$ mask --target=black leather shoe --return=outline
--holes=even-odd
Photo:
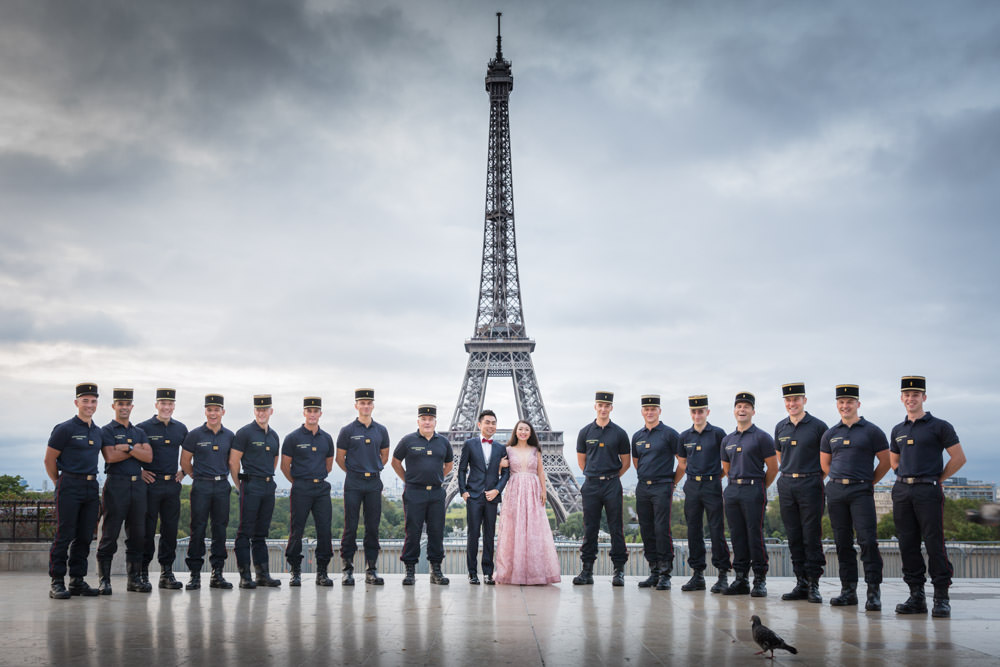
[[[256,576],[255,584],[260,587],[278,587],[281,585],[281,581],[270,576],[268,565],[254,565]]]
[[[87,596],[87,597],[99,595],[99,591],[95,588],[89,586],[83,577],[71,577],[68,589],[69,593],[73,596]]]
[[[329,577],[326,570],[326,565],[319,566],[318,564],[316,574],[316,585],[322,587],[333,587],[333,581]]]
[[[468,580],[471,585],[480,585],[480,581],[476,573],[469,573]]]
[[[188,590],[198,590],[201,588],[200,577],[200,571],[191,571],[189,580],[185,587],[187,591]]]
[[[442,572],[440,563],[432,563],[431,568],[430,583],[437,585],[449,585],[450,582],[449,578],[445,577]]]
[[[638,583],[638,588],[648,588],[655,587],[659,580],[660,571],[659,570],[658,564],[650,564],[649,575],[647,578]]]
[[[355,581],[353,573],[353,564],[349,567],[342,570],[342,586],[355,586]]]
[[[751,597],[759,598],[763,597],[767,597],[766,580],[766,576],[762,574],[760,575],[755,575],[752,589],[750,593]]]
[[[858,606],[858,600],[856,590],[857,582],[842,582],[842,589],[840,595],[831,598],[830,603],[833,606]]]
[[[867,587],[867,597],[865,607],[866,611],[881,611],[882,607],[880,596],[880,584],[869,584]]]
[[[405,564],[406,573],[402,581],[402,585],[407,586],[411,586],[415,585],[415,564]]]
[[[718,574],[718,578],[716,582],[710,589],[712,594],[724,594],[729,587],[728,576],[728,571],[722,569]]]
[[[301,587],[301,566],[292,566],[290,569],[290,586],[295,587]]]
[[[748,595],[750,592],[750,585],[746,573],[736,572],[734,582],[723,591],[723,595],[731,596],[738,595]]]
[[[68,599],[71,597],[71,593],[66,589],[64,579],[61,577],[51,577],[49,596],[52,599]]]
[[[209,583],[210,588],[228,590],[233,588],[233,584],[225,579],[222,572],[222,567],[218,568],[213,568]]]
[[[807,581],[804,577],[798,576],[796,578],[796,586],[789,592],[782,595],[781,600],[786,601],[803,600],[808,598],[809,592],[809,585]]]
[[[258,586],[251,575],[249,563],[246,565],[238,565],[239,579],[239,589],[254,589]]]
[[[947,586],[935,586],[935,590],[933,600],[933,606],[931,612],[932,617],[937,618],[949,618],[951,614],[949,591]]]
[[[127,574],[127,585],[126,590],[130,592],[150,593],[153,587],[149,583],[144,583],[141,574],[141,564],[137,562],[126,562]]]
[[[706,583],[702,571],[698,570],[694,570],[691,577],[685,584],[681,585],[681,590],[686,592],[706,589]]]
[[[923,584],[912,584],[910,587],[910,595],[908,599],[902,603],[896,605],[895,610],[896,613],[905,615],[912,614],[926,614],[928,610],[927,607]]]
[[[808,591],[807,600],[811,603],[822,603],[823,599],[819,591],[819,577],[809,577],[808,582]]]
[[[111,561],[100,561],[97,563],[99,578],[98,590],[100,595],[112,595],[112,590],[110,577],[111,575]]]
[[[623,568],[619,566],[615,566],[611,584],[615,587],[621,587],[625,585],[625,582]]]
[[[161,570],[158,585],[159,589],[178,590],[183,588],[182,582],[177,581],[170,566],[161,565]]]
[[[384,585],[384,579],[378,576],[376,566],[374,562],[368,562],[365,577],[365,583],[373,585]]]
[[[663,591],[664,590],[671,590],[671,576],[669,573],[661,571],[655,590]]]
[[[151,592],[152,586],[149,580],[148,565],[147,563],[140,564],[140,569],[139,573],[140,581],[145,589],[144,592]]]
[[[491,574],[486,574],[488,575],[484,575],[484,583],[491,586],[495,585],[496,582]]]
[[[593,564],[584,564],[580,573],[580,574],[573,578],[572,583],[575,585],[593,585],[594,582],[593,577]]]

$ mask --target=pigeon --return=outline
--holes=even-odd
[[[754,655],[761,655],[766,652],[770,651],[769,659],[773,659],[773,651],[776,649],[782,649],[786,650],[792,654],[797,654],[797,649],[787,644],[783,639],[770,629],[762,624],[758,616],[754,615],[751,617],[753,640],[763,649]]]

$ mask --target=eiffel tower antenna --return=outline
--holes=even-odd
[[[582,510],[580,491],[563,455],[563,432],[553,431],[540,394],[531,356],[536,343],[526,335],[523,315],[516,248],[508,102],[513,86],[511,63],[503,58],[500,25],[501,12],[497,12],[497,49],[495,58],[488,62],[485,85],[490,101],[485,217],[481,275],[477,313],[473,336],[464,343],[469,360],[448,436],[458,457],[463,442],[477,433],[476,422],[484,403],[487,382],[489,377],[508,377],[512,379],[518,417],[533,424],[540,441],[547,480],[548,499],[560,524],[568,514]],[[447,503],[458,493],[454,472],[448,482]],[[498,436],[509,435],[508,431],[498,431]]]

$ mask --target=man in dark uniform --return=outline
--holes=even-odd
[[[133,389],[113,389],[113,410],[116,418],[102,428],[102,453],[106,463],[105,470],[107,476],[103,491],[103,518],[101,536],[97,551],[97,565],[100,579],[98,589],[101,595],[111,595],[111,568],[123,522],[126,530],[127,591],[149,593],[152,588],[148,581],[143,581],[141,576],[147,497],[147,485],[143,480],[141,462],[152,462],[152,451],[144,432],[130,422],[134,395]]]
[[[239,588],[252,589],[259,585],[267,587],[280,587],[280,581],[270,576],[267,540],[275,503],[275,488],[274,473],[276,469],[280,443],[279,435],[268,425],[273,412],[271,394],[261,394],[253,396],[254,421],[236,431],[229,455],[229,468],[233,482],[239,490],[239,521],[234,547],[240,579]],[[256,582],[251,575],[251,560],[256,572]]]
[[[613,391],[597,391],[595,398],[596,419],[579,431],[577,442],[578,464],[586,478],[581,490],[583,507],[584,539],[581,548],[582,572],[572,580],[574,585],[593,585],[593,565],[598,555],[598,535],[602,511],[606,514],[611,543],[610,555],[614,569],[612,586],[624,586],[624,566],[629,556],[624,538],[623,515],[623,492],[620,478],[631,465],[630,441],[625,431],[609,419],[613,408]]]
[[[929,571],[934,589],[932,617],[951,617],[949,591],[953,569],[947,557],[943,531],[943,509],[944,499],[942,483],[957,472],[967,461],[958,437],[952,425],[925,412],[926,380],[923,376],[905,376],[901,382],[901,400],[907,412],[906,418],[891,430],[890,459],[897,478],[892,490],[893,514],[902,560],[903,577],[910,590],[910,596],[905,602],[897,605],[895,611],[901,614],[922,614],[927,612],[924,590],[925,574]],[[928,554],[927,568],[920,551],[921,539]],[[943,463],[943,451],[949,452],[948,464]]]
[[[684,508],[688,534],[689,564],[693,571],[692,577],[681,587],[682,591],[705,590],[706,586],[703,573],[706,566],[703,524],[703,516],[707,515],[712,546],[712,563],[718,572],[718,579],[711,589],[711,593],[722,593],[729,587],[727,572],[731,569],[730,553],[725,537],[723,496],[722,487],[721,444],[726,434],[722,429],[706,422],[710,412],[707,395],[694,395],[687,398],[693,426],[682,433],[679,438],[681,445],[677,455],[686,462],[686,475]]]
[[[374,407],[374,388],[357,388],[355,392],[355,406],[358,416],[355,420],[341,428],[336,443],[336,463],[346,474],[344,486],[344,500],[345,522],[341,542],[341,557],[343,561],[343,585],[354,586],[353,561],[357,548],[356,538],[360,512],[364,517],[364,536],[363,545],[366,568],[365,584],[384,585],[384,580],[377,575],[377,562],[380,550],[379,533],[381,514],[383,485],[380,474],[388,460],[390,444],[387,428],[373,420],[372,415]]]
[[[640,588],[654,587],[658,590],[669,590],[674,554],[671,530],[671,512],[675,485],[685,474],[686,460],[677,455],[680,449],[679,435],[675,430],[660,422],[661,408],[659,395],[642,395],[640,401],[644,426],[632,436],[631,454],[638,477],[636,492],[636,511],[643,543],[645,557],[649,565],[650,573],[648,578],[638,584]],[[675,472],[675,458],[678,464]]]
[[[482,564],[485,584],[494,585],[494,547],[497,510],[510,473],[508,467],[499,467],[506,454],[506,446],[493,440],[497,427],[497,419],[493,410],[484,410],[478,415],[477,425],[481,434],[468,439],[463,445],[457,476],[458,490],[466,504],[467,512],[467,562],[470,584],[476,585],[480,584],[477,572],[477,560],[480,537],[482,533],[483,549]]]
[[[330,497],[330,484],[325,480],[332,469],[335,453],[333,438],[318,425],[322,414],[322,398],[313,396],[304,398],[304,424],[287,435],[282,445],[281,468],[283,474],[292,484],[290,496],[290,532],[285,554],[291,570],[290,586],[301,586],[302,539],[306,522],[311,512],[316,530],[316,585],[326,587],[334,585],[327,573],[329,563],[332,558],[332,505]]]
[[[819,579],[823,574],[825,562],[822,544],[822,517],[824,508],[823,471],[820,465],[820,441],[828,426],[807,412],[805,408],[807,401],[804,382],[783,384],[782,392],[788,416],[776,424],[774,437],[781,474],[777,481],[779,506],[786,531],[796,585],[792,591],[782,595],[782,600],[807,600],[812,603],[823,603],[819,590]]]
[[[45,470],[55,487],[56,519],[56,532],[50,551],[49,565],[50,587],[49,597],[55,599],[68,599],[72,595],[95,596],[99,593],[85,582],[91,540],[98,520],[99,504],[97,474],[97,463],[102,441],[101,431],[92,421],[98,402],[97,384],[86,382],[77,385],[75,403],[78,412],[76,416],[56,426],[50,435],[44,459]],[[68,590],[64,585],[68,562],[70,585]]]
[[[405,484],[403,497],[404,511],[405,539],[400,560],[404,563],[406,570],[402,585],[415,585],[415,566],[419,559],[421,534],[426,523],[427,535],[427,557],[431,567],[430,584],[449,585],[449,579],[442,574],[441,563],[444,557],[443,540],[445,517],[445,491],[442,486],[445,478],[453,468],[453,452],[449,439],[435,432],[437,407],[433,404],[418,405],[417,432],[403,436],[393,453],[392,467]]]
[[[172,418],[175,407],[176,390],[172,388],[157,388],[155,405],[156,415],[138,425],[147,436],[152,452],[152,460],[143,464],[142,478],[147,484],[147,502],[142,569],[142,580],[148,582],[148,567],[156,554],[155,535],[158,520],[160,525],[159,555],[160,573],[158,588],[178,591],[183,586],[176,579],[172,571],[176,553],[176,546],[180,507],[181,482],[186,475],[179,467],[179,454],[181,446],[188,433],[187,426]]]
[[[231,589],[233,585],[224,579],[222,571],[227,556],[226,535],[229,518],[231,486],[228,479],[229,472],[228,461],[234,433],[222,425],[222,418],[225,413],[223,395],[209,393],[205,398],[206,423],[191,430],[182,445],[181,466],[185,473],[194,479],[190,495],[191,529],[186,561],[190,574],[187,590],[200,590],[200,575],[204,562],[206,529],[210,518],[212,526],[212,534],[210,561],[212,570],[210,588]]]
[[[724,474],[728,476],[728,484],[724,496],[726,516],[729,524],[734,556],[735,581],[724,591],[724,595],[744,595],[748,593],[753,597],[767,597],[766,576],[768,569],[768,558],[763,535],[763,519],[767,502],[766,490],[774,480],[779,469],[773,438],[752,423],[755,412],[755,396],[749,392],[739,392],[735,398],[734,413],[737,423],[737,429],[725,437],[722,443],[721,460]],[[749,587],[748,572],[752,567],[754,574],[753,590]]]
[[[874,497],[874,485],[880,481],[889,469],[888,444],[883,431],[858,415],[859,389],[857,385],[837,385],[836,390],[837,409],[842,420],[823,434],[820,446],[821,466],[830,479],[827,485],[828,508],[837,550],[842,589],[840,595],[830,599],[832,606],[856,606],[858,602],[856,591],[858,576],[857,560],[852,529],[856,533],[864,566],[867,589],[866,611],[881,611],[880,589],[883,563],[878,547],[877,524]],[[873,471],[872,460],[877,458],[877,465]]]

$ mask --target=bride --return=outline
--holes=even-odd
[[[498,542],[496,552],[496,582],[502,584],[529,585],[556,583],[560,582],[560,566],[545,506],[546,498],[546,480],[538,438],[531,424],[522,420],[516,424],[513,433],[513,445],[507,446],[507,458],[501,465],[509,465],[511,474],[504,493],[498,527]]]

